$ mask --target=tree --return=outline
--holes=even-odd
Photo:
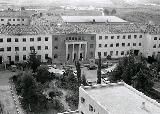
[[[37,57],[35,49],[31,50],[31,52],[29,58],[29,62],[28,60],[29,65],[33,71],[33,72],[37,72],[36,71],[38,67],[38,65],[39,67],[41,63]]]
[[[111,12],[111,16],[112,15],[116,14],[116,10],[114,8]]]
[[[99,52],[98,54],[99,57],[98,64],[97,77],[97,84],[101,84],[101,54]]]
[[[79,87],[81,84],[81,73],[80,62],[78,60],[76,63],[77,76]]]
[[[109,15],[109,13],[110,13],[108,9],[104,9],[104,11],[103,11],[105,15]]]

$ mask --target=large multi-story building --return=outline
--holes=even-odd
[[[120,83],[99,84],[101,85],[88,86],[80,87],[79,90],[79,114],[159,114],[160,112],[160,104],[154,100],[148,97],[142,93],[138,91],[132,87],[128,85],[123,82],[118,82]],[[67,113],[70,114],[72,113]]]

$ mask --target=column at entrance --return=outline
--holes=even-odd
[[[78,55],[78,61],[80,58],[81,46],[82,45],[80,42],[79,46]]]
[[[69,44],[67,42],[66,45],[66,62],[68,58],[68,48]]]
[[[87,43],[85,43],[85,61],[87,57]]]
[[[72,60],[74,60],[74,44],[73,42],[73,46],[72,55]]]

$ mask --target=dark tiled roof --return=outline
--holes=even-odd
[[[153,34],[157,35],[155,34],[160,34],[160,25],[146,25],[145,28],[145,33]]]

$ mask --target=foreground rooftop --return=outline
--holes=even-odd
[[[154,100],[148,97],[142,93],[138,91],[132,87],[122,82],[117,83],[119,84],[110,83],[110,84],[101,85],[97,85],[89,87],[83,87],[83,88],[89,96],[102,106],[103,108],[109,112],[109,114],[160,114],[160,104]]]

